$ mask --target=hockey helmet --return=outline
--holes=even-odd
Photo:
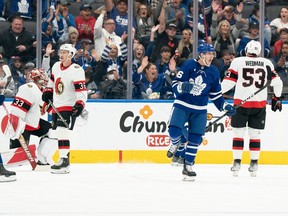
[[[72,58],[73,58],[77,51],[76,51],[75,47],[71,44],[64,44],[60,46],[59,51],[64,50],[70,52],[68,53],[72,55],[71,59]]]
[[[215,49],[214,48],[211,44],[203,43],[198,46],[198,50],[196,51],[198,51],[198,55],[200,55],[200,53],[206,54],[208,52],[215,52]]]
[[[249,52],[249,54],[253,54],[257,56],[259,56],[261,52],[261,43],[259,41],[251,40],[252,41],[248,42],[245,48],[246,56]]]
[[[31,80],[33,80],[35,82],[36,80],[40,83],[42,84],[46,82],[48,82],[48,77],[44,69],[40,69],[37,68],[33,69],[29,75]]]

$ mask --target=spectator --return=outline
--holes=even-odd
[[[89,39],[82,39],[80,42],[80,49],[78,49],[76,54],[73,59],[73,62],[77,63],[78,65],[82,66],[86,64],[90,65],[93,67],[95,67],[97,63],[95,59],[93,58],[92,53],[92,41]]]
[[[280,53],[281,53],[282,45],[284,41],[288,41],[288,29],[286,28],[284,28],[280,30],[280,39],[275,42],[273,52],[273,58],[276,59],[274,58],[279,57]]]
[[[24,19],[26,19],[31,20],[33,17],[33,0],[11,0],[10,3],[9,17],[11,17],[17,14]]]
[[[126,97],[126,84],[123,80],[119,74],[118,70],[116,65],[111,65],[107,68],[107,72],[105,81],[101,82],[100,90],[103,99],[125,99]]]
[[[68,39],[63,43],[69,43],[73,45],[76,49],[80,49],[81,46],[79,40],[78,41],[79,34],[77,30],[77,29],[72,26],[70,26],[68,30]]]
[[[180,40],[182,32],[182,31],[184,28],[185,24],[185,20],[186,16],[185,9],[180,7],[181,0],[172,0],[169,5],[167,5],[165,12],[165,20],[167,24],[172,23],[176,24],[177,28],[176,29],[176,33],[175,37],[179,40]]]
[[[5,21],[7,20],[3,17],[5,16],[4,11],[5,2],[7,1],[3,0],[0,0],[0,21]]]
[[[156,65],[148,61],[148,56],[144,57],[140,67],[139,67],[138,71],[141,71],[139,72],[134,72],[133,75],[133,81],[135,85],[134,89],[133,90],[133,98],[136,99],[170,99],[172,94],[172,92],[168,92],[168,89],[172,90],[171,89],[171,85],[166,79],[166,77],[164,73],[160,74],[158,73]],[[174,71],[176,68],[176,63],[174,59],[172,58],[170,69]]]
[[[198,39],[206,41],[206,43],[212,44],[212,39],[211,37],[209,25],[207,23],[207,17],[206,15],[204,16],[201,9],[201,5],[199,1],[198,4],[198,15],[199,13],[198,22],[198,26],[197,24],[198,30]],[[193,11],[194,5],[193,1],[190,1],[188,7],[189,14],[186,17],[185,23],[185,27],[193,32]]]
[[[66,0],[59,0],[57,3],[56,10],[59,10],[58,16],[59,14],[60,19],[62,19],[64,27],[64,32],[59,39],[58,43],[64,43],[68,38],[68,28],[72,26],[72,27],[76,27],[75,20],[74,16],[70,13],[69,12],[69,7],[70,3]],[[52,21],[53,31],[58,30],[59,32],[59,25],[58,27],[56,16]],[[48,16],[47,19],[49,18]]]
[[[32,78],[31,77],[30,75],[31,71],[35,68],[35,64],[33,62],[29,62],[25,64],[24,69],[24,76],[26,79],[26,83],[34,81],[30,79]]]
[[[168,75],[170,72],[169,65],[171,57],[171,48],[167,46],[163,46],[161,49],[161,54],[160,54],[161,56],[160,60],[157,61],[155,65],[156,65],[157,70],[158,74],[165,74],[166,71],[168,71]]]
[[[238,56],[246,56],[245,48],[248,42],[249,42],[252,40],[259,41],[259,24],[252,22],[253,23],[249,23],[249,35],[247,36],[242,37],[239,43],[239,45],[237,49],[237,52]],[[265,37],[264,39],[264,57],[269,58],[270,54],[270,46]]]
[[[19,56],[23,62],[27,62],[27,61],[35,59],[36,54],[35,51],[36,51],[34,47],[33,46],[33,42],[34,44],[35,40],[34,36],[23,27],[23,18],[17,15],[16,15],[11,18],[11,27],[1,32],[0,37],[0,46],[2,46],[4,50],[4,52],[0,54],[0,58],[3,57],[7,59],[9,61],[12,56]]]
[[[20,57],[18,56],[14,56],[11,58],[11,62],[10,67],[12,77],[15,83],[16,92],[17,90],[18,92],[18,88],[22,85],[26,83],[26,79],[24,70],[24,66],[22,62]]]
[[[277,41],[279,38],[279,34],[281,29],[284,28],[288,28],[288,6],[283,6],[280,10],[279,17],[272,20],[270,23],[272,34],[272,44],[274,44],[273,42]]]
[[[118,48],[114,43],[113,45],[109,39],[107,39],[106,42],[106,46],[102,54],[101,59],[106,69],[106,71],[109,66],[113,65],[117,67],[117,73],[122,77],[124,76],[123,71],[123,66],[125,62],[127,59],[127,47],[125,43],[123,41],[120,45],[121,53],[122,53],[119,57],[118,52]],[[122,38],[125,38],[123,35]],[[124,41],[124,39],[121,40]]]
[[[288,41],[284,41],[282,44],[281,51],[278,57],[273,58],[275,69],[277,73],[280,77],[283,83],[283,93],[288,94]]]
[[[235,57],[235,55],[228,50],[226,49],[221,52],[221,58],[215,59],[213,59],[212,64],[218,67],[220,73],[220,77],[221,83],[226,74],[228,69],[232,61]]]
[[[78,30],[79,36],[79,40],[86,39],[88,39],[92,41],[94,40],[94,31],[93,31],[96,20],[91,14],[92,7],[88,4],[82,4],[80,8],[80,16],[78,16],[75,18],[76,28]]]
[[[193,34],[191,30],[189,29],[184,29],[182,32],[182,36],[180,41],[179,42],[177,50],[179,51],[179,59],[176,60],[177,64],[177,66],[179,66],[178,63],[182,63],[184,61],[190,57],[188,56],[192,56],[193,52]]]
[[[125,32],[127,35],[128,31],[128,16],[127,12],[128,8],[128,0],[117,0],[116,6],[115,8],[114,1],[112,0],[105,0],[105,6],[107,13],[107,18],[109,19],[113,19],[115,22],[115,32],[120,38]],[[135,29],[135,22],[133,19],[133,25]]]
[[[82,66],[85,72],[85,80],[86,86],[88,93],[87,91],[88,97],[88,99],[99,99],[100,97],[100,91],[97,85],[93,79],[92,78],[93,71],[91,65],[86,64]]]
[[[260,11],[259,4],[257,3],[253,5],[255,6],[254,7],[251,13],[247,19],[244,19],[244,22],[247,26],[250,23],[254,22],[259,24],[260,16]],[[265,15],[264,22],[264,36],[267,40],[269,44],[271,43],[271,39],[272,35],[271,31],[270,22],[266,16]]]
[[[151,31],[151,29],[154,25],[154,17],[148,7],[144,4],[140,4],[138,9],[137,10],[136,19],[137,27],[136,36],[139,40],[139,41],[147,50],[147,47],[149,43]]]
[[[105,46],[106,42],[106,38],[109,38],[113,44],[115,44],[118,48],[118,49],[120,52],[120,44],[122,43],[121,38],[114,32],[115,30],[115,22],[114,20],[109,18],[104,21],[104,18],[106,14],[106,11],[103,10],[99,16],[96,23],[95,22],[94,31],[94,41],[95,47],[97,54],[101,56]],[[118,54],[121,55],[121,52]],[[103,29],[102,27],[103,25]]]
[[[160,24],[159,28],[158,29],[158,35],[156,40],[155,41],[155,45],[151,58],[152,62],[155,62],[159,60],[160,58],[160,51],[163,46],[169,46],[171,49],[171,55],[174,56],[176,48],[178,47],[178,42],[177,38],[175,38],[177,26],[173,23],[171,23],[166,26],[165,19],[165,12],[167,3],[168,2],[164,1],[162,7],[160,15],[158,19]]]
[[[63,21],[59,16],[59,8],[58,6],[56,10],[55,11],[55,15],[53,10],[50,11],[50,15],[48,19],[43,19],[42,24],[42,49],[46,49],[45,48],[49,42],[50,43],[56,44],[59,39],[64,32],[64,28]],[[57,29],[53,31],[51,22],[54,16],[57,21],[58,29]]]

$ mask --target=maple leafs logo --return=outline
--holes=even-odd
[[[194,81],[194,85],[192,90],[191,93],[192,94],[195,96],[197,96],[201,95],[202,91],[206,88],[206,83],[203,83],[203,79],[201,75],[197,77],[196,77]]]

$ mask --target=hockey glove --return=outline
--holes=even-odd
[[[72,111],[72,117],[78,117],[82,112],[84,108],[84,103],[81,101],[79,101],[73,106]]]
[[[271,107],[272,111],[276,112],[278,109],[281,113],[282,107],[282,101],[284,98],[284,97],[282,94],[280,97],[276,97],[275,94],[272,99],[272,102]]]
[[[236,112],[236,111],[233,105],[231,105],[225,102],[223,105],[223,110],[226,111],[227,116],[233,116]]]
[[[52,103],[53,101],[53,89],[51,88],[46,88],[43,92],[42,97],[42,99],[45,103],[49,104],[51,100]]]
[[[4,95],[0,95],[0,107],[2,105],[5,99],[5,96]]]
[[[194,85],[188,82],[180,82],[177,87],[177,91],[181,94],[182,93],[191,93],[192,90]]]

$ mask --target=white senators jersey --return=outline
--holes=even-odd
[[[48,83],[47,88],[53,88],[53,103],[59,111],[71,111],[76,102],[81,102],[84,106],[87,99],[87,91],[85,83],[85,73],[82,67],[77,64],[72,63],[69,67],[63,67],[62,62],[56,62],[53,66],[50,78]]]
[[[29,130],[34,130],[38,128],[39,126],[39,122],[41,115],[41,108],[43,104],[42,97],[42,92],[35,83],[31,82],[32,83],[27,83],[19,87],[18,92],[14,99],[14,100],[11,105],[11,114],[13,114],[21,118],[26,124],[26,129]]]
[[[268,72],[266,66],[270,66],[272,73],[272,79],[270,85],[274,87],[274,93],[276,97],[280,97],[282,92],[283,85],[281,80],[279,76],[275,73],[273,64],[270,60],[265,58],[259,57],[247,57],[238,57],[234,59],[231,63],[230,67],[226,76],[223,80],[221,85],[223,93],[227,92],[235,86],[234,101],[234,105],[238,105],[241,101],[246,99],[253,94],[267,83],[268,79]],[[265,108],[267,101],[267,87],[257,94],[250,98],[247,102],[242,105],[242,107],[249,108]]]

